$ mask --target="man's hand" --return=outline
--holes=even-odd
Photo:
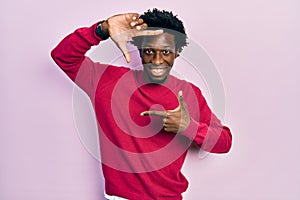
[[[150,111],[145,111],[141,113],[141,116],[145,116],[147,115],[154,116],[158,116],[162,118],[164,129],[165,131],[170,132],[179,133],[185,131],[188,127],[190,123],[190,116],[182,95],[182,91],[178,91],[178,100],[179,106],[173,110],[159,111],[152,110]]]
[[[147,28],[147,24],[143,22],[143,19],[140,19],[138,13],[128,13],[126,14],[121,14],[113,16],[107,19],[106,22],[105,26],[107,26],[108,32],[111,38],[122,52],[123,53],[125,58],[128,63],[130,62],[130,55],[126,47],[126,43],[132,38],[138,36],[144,36],[157,35],[163,33],[163,30],[157,30],[153,31],[149,30],[143,30]]]

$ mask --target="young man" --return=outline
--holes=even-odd
[[[54,60],[68,76],[88,94],[93,104],[98,123],[101,159],[105,183],[106,198],[113,199],[147,200],[152,199],[182,199],[182,193],[188,188],[188,182],[181,172],[182,166],[188,149],[192,142],[207,151],[215,153],[227,153],[231,146],[231,134],[229,128],[222,125],[220,121],[210,110],[199,88],[188,82],[179,79],[169,74],[174,62],[183,48],[187,45],[185,30],[181,21],[170,12],[154,9],[146,12],[142,15],[131,13],[115,15],[88,28],[81,28],[64,38],[51,54]],[[112,39],[124,54],[126,60],[130,63],[130,56],[125,44],[132,39],[132,43],[138,47],[144,70],[133,70],[127,67],[119,67],[94,62],[84,55],[93,45],[97,45],[109,37]]]

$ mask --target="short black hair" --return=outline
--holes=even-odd
[[[175,43],[176,51],[181,52],[183,48],[184,47],[188,45],[187,38],[187,37],[183,23],[177,16],[172,13],[172,11],[159,10],[156,8],[152,9],[154,10],[149,10],[145,12],[139,17],[148,25],[148,29],[154,29],[161,28],[165,31],[163,32],[168,32],[174,35],[175,37]],[[131,43],[138,47],[138,48],[141,46],[143,39],[144,36],[138,36],[140,37],[135,37],[133,38]]]

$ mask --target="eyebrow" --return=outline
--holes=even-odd
[[[165,46],[159,47],[159,49],[163,49],[168,48],[172,49],[174,47],[167,45],[169,46]],[[156,48],[158,47],[151,46],[147,46],[149,45],[142,47],[144,48]]]

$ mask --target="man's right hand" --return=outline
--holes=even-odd
[[[163,30],[144,30],[147,28],[147,24],[143,22],[143,19],[140,19],[138,13],[128,13],[126,14],[121,14],[115,15],[107,19],[102,25],[104,30],[108,32],[111,38],[122,52],[123,53],[125,58],[128,63],[130,62],[130,55],[127,49],[126,44],[131,38],[138,36],[144,36],[157,35],[163,33]]]

